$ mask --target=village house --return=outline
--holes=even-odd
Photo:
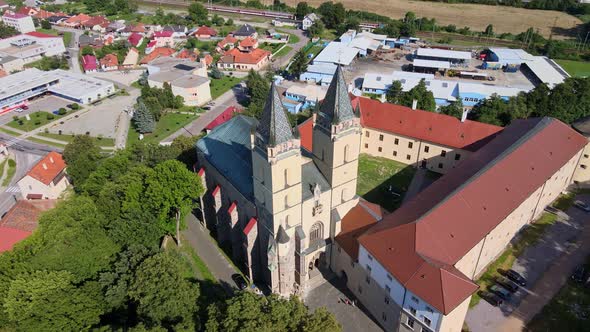
[[[55,199],[59,198],[69,185],[69,181],[66,175],[66,165],[61,154],[54,152],[50,152],[28,171],[24,177],[16,183],[20,189],[23,198],[30,200],[33,199]]]
[[[219,33],[214,29],[210,27],[203,25],[193,32],[192,35],[193,36],[199,39],[209,39],[212,37],[216,37]]]
[[[100,67],[102,71],[106,71],[117,70],[118,68],[118,60],[117,55],[113,54],[107,54],[99,61]]]

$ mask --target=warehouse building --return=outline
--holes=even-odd
[[[17,107],[26,103],[29,99],[46,94],[50,94],[82,104],[88,104],[115,93],[115,88],[113,83],[101,80],[84,75],[62,70],[44,71],[33,68],[1,78],[0,79],[0,108],[4,111]]]
[[[443,49],[425,48],[421,48],[416,51],[415,60],[423,60],[441,62],[440,65],[444,62],[448,68],[461,67],[465,67],[469,66],[471,58],[472,57],[470,52],[460,51],[447,50]]]

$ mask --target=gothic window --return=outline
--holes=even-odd
[[[344,161],[345,163],[349,161],[350,159],[350,155],[349,157],[350,150],[349,145],[346,145],[344,148]]]
[[[318,221],[311,227],[310,232],[310,244],[316,243],[315,242],[323,239],[323,225],[322,223]]]
[[[288,187],[289,185],[289,171],[290,170],[286,169],[284,171],[284,178],[285,184],[284,182],[285,187]]]
[[[286,196],[285,194],[284,201],[285,208],[288,208],[289,206],[289,198],[288,193]]]

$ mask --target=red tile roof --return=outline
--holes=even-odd
[[[142,41],[143,37],[144,36],[138,33],[132,33],[128,38],[129,43],[133,45],[134,46],[138,46],[141,41]]]
[[[28,15],[20,13],[13,13],[15,14],[10,13],[6,13],[2,16],[4,17],[16,19],[20,19],[23,18],[28,17]]]
[[[361,199],[358,204],[354,207],[342,218],[341,225],[341,231],[335,238],[335,240],[344,251],[351,257],[356,260],[358,259],[358,252],[359,248],[358,237],[368,230],[372,226],[383,217],[383,211],[380,206],[373,204]]]
[[[257,222],[257,219],[254,217],[252,217],[249,221],[247,225],[245,227],[243,231],[244,234],[247,235],[249,234],[252,229],[253,229]]]
[[[38,226],[38,219],[41,212],[51,209],[56,205],[57,200],[43,200],[33,201],[19,200],[6,214],[0,221],[0,252],[11,250],[14,245],[29,236]]]
[[[355,109],[360,101],[361,121],[362,126],[415,138],[446,146],[473,151],[484,145],[495,134],[501,131],[502,127],[487,124],[469,120],[462,122],[454,117],[421,110],[413,110],[408,107],[387,103],[363,97],[356,97],[351,101]]]
[[[95,26],[95,25],[108,24],[111,22],[105,17],[103,16],[94,16],[87,20],[82,23],[83,26],[91,28]]]
[[[164,31],[159,31],[154,33],[154,38],[163,38],[172,37],[173,33],[173,31],[162,30]]]
[[[142,33],[146,31],[145,25],[143,23],[139,23],[134,26],[132,26],[131,31],[134,32]]]
[[[239,40],[234,37],[230,35],[227,35],[222,41],[218,42],[217,46],[221,48],[223,48],[228,44],[234,44]]]
[[[209,54],[206,54],[201,60],[206,66],[210,66],[211,65],[213,61],[213,57]]]
[[[313,118],[309,118],[309,119],[298,125],[299,134],[302,147],[311,152],[312,152],[313,142]]]
[[[26,175],[31,177],[45,184],[45,185],[49,185],[59,174],[65,170],[66,166],[65,162],[63,159],[62,155],[56,152],[52,151],[43,158],[34,166],[28,171]]]
[[[42,38],[61,38],[61,37],[44,33],[33,31],[35,32],[29,32],[25,34],[31,36],[33,37]]]
[[[490,142],[461,163],[461,167],[452,170],[398,209],[371,228],[359,238],[359,242],[401,283],[415,294],[446,314],[470,296],[478,287],[453,266],[558,170],[579,152],[587,143],[586,139],[558,120],[547,118],[518,120],[507,127]]]
[[[257,40],[251,37],[246,37],[246,38],[241,41],[240,41],[239,45],[244,48],[252,47],[256,45],[257,44]]]
[[[220,62],[227,63],[250,64],[257,64],[261,62],[265,58],[270,56],[271,54],[270,52],[262,49],[256,49],[250,52],[242,52],[235,48],[226,52],[224,56],[220,60]]]
[[[161,47],[163,48],[158,48],[154,49],[151,53],[145,56],[140,62],[142,64],[146,64],[160,57],[163,57],[170,56],[176,52],[174,49],[166,47]]]
[[[232,201],[232,203],[228,209],[228,214],[230,214],[234,211],[237,206],[237,204],[235,200],[233,203]]]
[[[228,121],[233,117],[235,113],[240,113],[243,111],[234,106],[229,106],[231,107],[226,108],[223,112],[208,124],[205,128],[207,130],[212,130],[216,127]]]
[[[118,66],[118,59],[116,55],[114,54],[107,54],[100,60],[100,64],[101,66],[110,67],[114,67]]]
[[[151,41],[147,44],[147,48],[150,48],[156,45],[157,43],[157,41],[153,40]]]
[[[47,10],[40,9],[38,12],[33,15],[35,17],[41,19],[46,19],[53,16],[66,16],[64,15],[58,15],[58,13],[46,11]]]
[[[80,24],[87,21],[91,19],[91,16],[82,13],[71,17],[64,22],[69,23],[71,24],[74,23],[80,23]]]
[[[177,58],[186,59],[192,59],[190,60],[195,61],[198,59],[199,51],[196,49],[192,50],[186,49],[181,50],[176,56]]]
[[[86,55],[82,57],[82,64],[85,71],[96,70],[97,68],[97,60],[95,56],[93,55]]]
[[[218,34],[216,30],[210,27],[204,25],[200,27],[194,32],[194,35],[200,36],[198,35],[218,36],[216,35]]]
[[[17,12],[17,13],[25,15],[31,15],[38,12],[39,11],[34,8],[26,6],[22,6]]]

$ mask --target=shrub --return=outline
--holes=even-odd
[[[18,120],[18,125],[21,125],[21,127],[24,123],[25,122],[21,119]]]
[[[15,167],[16,165],[16,164],[15,160],[11,159],[9,159],[8,162],[9,167]]]
[[[74,103],[70,105],[71,109],[76,110],[80,109],[80,105],[76,103]]]
[[[64,115],[68,112],[67,111],[65,108],[61,108],[58,110],[58,114],[60,115]]]
[[[41,124],[41,121],[39,120],[35,120],[34,125],[35,125],[37,126]]]
[[[53,120],[55,118],[54,114],[50,113],[48,113],[47,116],[47,120]]]
[[[13,120],[16,121],[20,120],[19,119],[19,117],[15,115],[14,117],[13,115]]]

